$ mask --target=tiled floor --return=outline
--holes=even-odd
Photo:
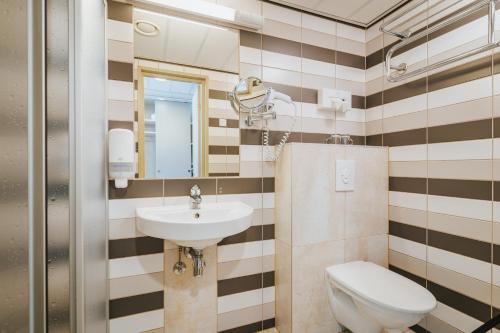
[[[409,329],[403,333],[413,333],[415,332]],[[352,333],[352,332],[346,329],[347,330],[345,330],[341,333]],[[278,333],[277,330],[276,333]]]
[[[260,332],[257,333],[279,333],[277,329],[275,328],[271,328]],[[414,333],[414,331],[410,330],[409,328],[405,333]],[[345,333],[352,333],[352,332],[346,329],[346,330],[342,332]]]

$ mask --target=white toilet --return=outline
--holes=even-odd
[[[369,262],[356,261],[343,264],[331,266],[326,269],[327,288],[333,314],[339,324],[347,328],[354,333],[379,333],[383,332],[394,333],[404,332],[407,328],[416,324],[437,306],[436,298],[426,289],[414,282],[385,268]]]

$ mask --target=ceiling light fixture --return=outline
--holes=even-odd
[[[222,30],[227,30],[226,28],[219,26],[211,24],[195,21],[187,19],[156,12],[142,9],[134,8],[134,12],[149,14],[159,16],[178,21],[182,22],[186,22],[191,24],[195,24],[201,26],[211,28]],[[135,31],[142,34],[142,35],[149,36],[156,36],[154,35],[149,35],[138,31],[139,26],[137,22],[142,23],[148,23],[156,26],[158,30],[158,32],[160,31],[159,27],[155,24],[149,21],[141,19],[135,21],[136,23],[135,26]]]
[[[135,0],[138,2],[146,4],[159,6],[171,11],[182,14],[185,14],[229,24],[254,29],[261,29],[263,20],[262,16],[240,11],[229,7],[206,1],[198,0]]]
[[[199,15],[206,16],[229,21],[234,21],[236,15],[236,11],[235,9],[208,2],[199,0],[193,0],[189,1],[183,0],[150,0],[150,1],[166,7],[170,7],[177,10],[195,13]]]
[[[134,30],[138,33],[145,36],[151,37],[156,36],[158,35],[160,31],[158,25],[152,22],[144,20],[136,20],[134,23]]]

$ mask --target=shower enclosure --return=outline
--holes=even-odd
[[[105,62],[105,2],[97,0],[7,0],[0,2],[0,70],[2,81],[0,90],[0,332],[106,332],[107,290],[106,253],[106,228],[107,222],[105,156],[106,147]]]

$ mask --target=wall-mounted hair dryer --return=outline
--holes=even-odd
[[[269,146],[269,131],[267,124],[267,119],[276,119],[275,101],[281,101],[290,105],[293,107],[292,122],[289,130],[285,132],[279,143],[276,146],[274,154],[268,151],[266,158],[272,160],[277,160],[294,127],[297,116],[296,106],[293,102],[290,96],[277,91],[270,87],[266,87],[260,79],[255,77],[249,77],[240,81],[235,87],[233,91],[229,96],[232,107],[237,112],[248,114],[245,121],[248,126],[252,126],[254,122],[260,120],[264,121],[263,128],[264,126],[263,143],[265,146]]]

